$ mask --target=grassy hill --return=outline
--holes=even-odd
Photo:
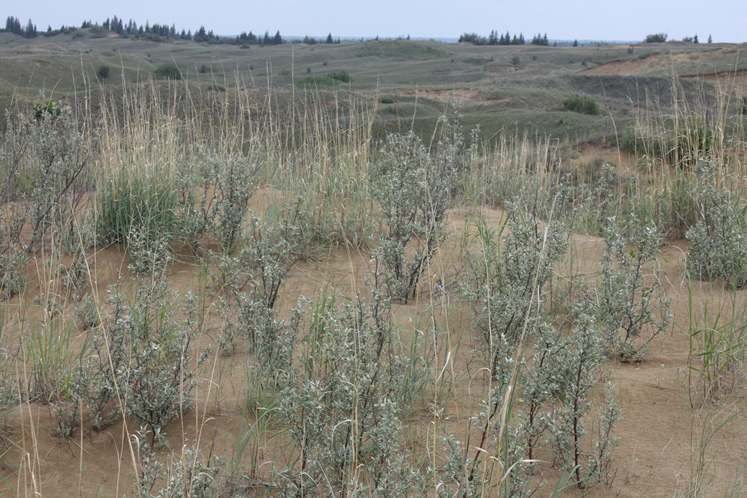
[[[100,87],[116,95],[124,84],[137,84],[151,79],[160,66],[175,65],[191,94],[203,98],[211,92],[252,92],[257,102],[262,102],[270,92],[278,102],[287,102],[316,89],[326,96],[347,94],[382,99],[377,126],[386,129],[401,128],[403,122],[422,130],[428,129],[452,102],[469,126],[479,125],[487,137],[505,129],[541,135],[548,134],[569,142],[593,141],[615,133],[615,128],[626,128],[637,110],[672,105],[673,76],[689,76],[678,81],[686,98],[715,93],[715,87],[729,77],[729,72],[746,68],[747,62],[739,58],[742,46],[674,43],[664,44],[583,46],[579,47],[501,46],[479,46],[422,41],[380,40],[355,43],[306,45],[298,43],[275,46],[242,48],[230,45],[212,45],[181,41],[162,43],[130,39],[83,29],[73,33],[28,40],[8,33],[0,33],[0,108],[36,102],[41,95],[74,99]],[[576,93],[591,96],[602,106],[600,116],[572,115],[563,110],[562,101]],[[326,76],[343,70],[351,75],[351,81],[342,85]],[[103,65],[109,68],[106,80],[96,74]]]

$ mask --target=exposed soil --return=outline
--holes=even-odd
[[[715,495],[733,485],[735,473],[746,466],[747,424],[741,392],[724,387],[715,403],[704,404],[698,375],[689,368],[689,301],[698,315],[706,304],[712,312],[729,300],[729,294],[718,284],[694,282],[689,290],[683,275],[686,242],[673,242],[661,248],[666,290],[673,299],[674,326],[651,341],[644,361],[637,363],[610,362],[605,373],[616,389],[623,416],[615,432],[621,443],[614,451],[616,475],[610,490],[595,488],[590,496],[683,496],[702,449],[708,467],[703,473],[710,478],[707,495]],[[2,458],[0,487],[11,495],[33,489],[49,496],[118,496],[131,492],[133,468],[126,431],[133,433],[137,427],[125,427],[121,421],[96,434],[87,417],[71,439],[54,436],[56,417],[49,405],[32,403],[21,406],[13,415],[15,422],[6,440],[16,442]],[[469,216],[476,214],[473,208],[461,208],[450,211],[451,237],[443,246],[415,304],[395,306],[394,320],[404,331],[416,333],[418,318],[430,309],[450,327],[454,343],[462,341],[451,365],[435,364],[434,368],[453,368],[457,392],[452,406],[450,427],[459,434],[472,430],[468,418],[476,401],[466,396],[481,377],[480,364],[472,352],[477,343],[470,326],[468,307],[459,301],[456,288],[463,264],[459,251]],[[245,408],[246,393],[245,353],[240,348],[230,357],[216,356],[200,371],[193,409],[166,430],[171,450],[159,450],[164,461],[198,439],[216,455],[231,454],[254,417]],[[349,248],[332,249],[317,260],[297,263],[283,289],[280,308],[287,311],[302,294],[314,302],[324,294],[355,295],[371,274],[371,256],[365,251]],[[557,267],[558,282],[595,281],[604,241],[597,237],[574,234],[568,259]],[[94,295],[104,296],[108,285],[132,278],[127,269],[127,256],[114,246],[97,252],[93,258]],[[197,277],[201,269],[185,255],[184,261],[174,264],[169,272],[170,287],[181,295],[188,291],[210,293],[212,284]],[[32,304],[33,298],[46,290],[47,277],[43,254],[34,259],[28,270],[33,283],[24,297],[27,304],[26,319],[33,323],[43,311]],[[409,422],[407,438],[416,449],[424,450],[434,419],[424,405]],[[271,438],[272,429],[263,434],[255,460],[260,472],[282,453],[281,438]],[[211,346],[215,350],[221,322],[215,309],[207,309],[205,331],[197,348]],[[499,228],[506,218],[502,209],[478,208],[489,227]],[[552,486],[558,475],[547,463],[540,463],[539,474]],[[72,349],[79,348],[86,334],[75,325]],[[277,193],[263,190],[254,199],[265,206]],[[5,304],[5,310],[18,310],[19,297]],[[590,147],[581,154],[595,157],[603,152]],[[564,492],[568,497],[583,494],[576,488]],[[67,304],[63,316],[71,315],[75,303]],[[249,454],[242,460],[247,468],[253,464]],[[744,300],[746,291],[738,291],[736,300]]]
[[[641,56],[636,58],[616,60],[585,69],[579,72],[579,74],[588,75],[640,75],[647,71],[661,66],[662,60],[665,56],[659,53]]]

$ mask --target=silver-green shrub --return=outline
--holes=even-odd
[[[498,232],[479,222],[477,227],[480,250],[466,254],[468,271],[463,290],[473,312],[474,323],[481,336],[486,363],[494,378],[502,383],[508,382],[512,365],[508,359],[512,358],[524,328],[528,330],[530,336],[543,320],[543,304],[544,292],[551,279],[554,267],[567,249],[567,234],[562,223],[552,221],[543,229],[538,221],[527,217],[517,204],[509,203],[507,207],[508,219]],[[509,232],[499,240],[506,228]]]
[[[299,209],[300,203],[295,208],[283,211],[280,221],[267,220],[264,224],[259,218],[251,218],[250,231],[243,239],[233,254],[225,253],[219,257],[218,269],[219,273],[218,279],[226,297],[219,301],[218,308],[223,318],[224,323],[219,345],[224,354],[229,354],[235,349],[235,340],[242,336],[248,343],[251,351],[264,364],[273,369],[287,370],[290,365],[290,357],[285,346],[295,335],[300,325],[300,311],[286,321],[276,319],[274,309],[280,288],[303,249],[305,231],[308,226],[308,218]]]
[[[165,280],[158,278],[152,281],[139,279],[133,293],[127,296],[117,287],[111,288],[108,303],[110,308],[101,327],[96,329],[91,345],[92,351],[81,368],[79,395],[89,409],[96,429],[103,429],[123,412],[149,428],[154,440],[161,437],[165,425],[191,406],[191,394],[194,384],[191,354],[192,341],[198,332],[198,322],[195,297],[188,294],[182,307],[177,310],[177,300],[168,290]]]
[[[669,326],[672,317],[668,311],[671,300],[665,295],[661,271],[658,262],[663,235],[656,224],[643,222],[631,213],[627,220],[628,244],[624,239],[615,218],[609,219],[604,234],[605,246],[600,262],[601,281],[598,290],[597,316],[604,327],[611,351],[622,361],[641,359],[650,340]],[[646,329],[650,331],[650,336],[641,343],[638,339]]]
[[[393,298],[406,302],[415,297],[418,281],[429,265],[446,233],[445,228],[446,211],[452,202],[459,186],[460,173],[465,167],[464,150],[464,139],[458,127],[445,123],[442,137],[431,152],[414,133],[389,135],[374,165],[374,181],[373,196],[378,203],[386,224],[379,235],[374,254],[376,261],[376,275]]]
[[[29,235],[22,240],[18,231],[10,230],[14,242],[23,246],[24,250],[31,252],[43,241],[52,227],[63,237],[74,234],[75,215],[83,203],[83,195],[91,187],[88,175],[88,166],[91,159],[91,152],[86,144],[69,107],[55,107],[55,112],[44,112],[37,116],[22,114],[8,121],[8,129],[4,137],[4,147],[0,169],[0,178],[3,182],[0,203],[14,202],[14,212],[8,214],[17,221],[23,219],[27,225]],[[4,225],[8,220],[2,219]]]
[[[296,448],[277,478],[286,495],[309,495],[333,493],[393,496],[405,496],[418,488],[420,476],[410,465],[406,451],[402,448],[401,437],[405,408],[401,402],[407,390],[418,389],[407,382],[408,360],[401,355],[402,348],[389,315],[389,302],[378,291],[368,304],[359,298],[338,308],[334,299],[327,299],[316,309],[307,341],[303,367],[295,369],[280,397],[278,406],[279,416]]]
[[[4,218],[4,212],[0,207],[0,300],[8,299],[22,290],[26,282],[25,277],[25,270],[28,259],[28,255],[23,249],[18,240],[23,223],[23,219],[18,220],[8,219]]]
[[[710,160],[699,160],[694,170],[697,180],[693,194],[696,204],[697,222],[685,234],[690,243],[687,260],[688,269],[699,278],[722,280],[728,284],[741,288],[747,285],[747,207],[740,196],[726,188],[717,186],[713,164]]]
[[[249,210],[249,201],[258,187],[258,165],[251,158],[236,154],[222,157],[213,152],[201,150],[191,163],[191,173],[176,179],[180,201],[183,207],[181,217],[181,236],[189,244],[196,244],[204,233],[212,233],[224,251],[230,251],[242,234],[242,228]]]

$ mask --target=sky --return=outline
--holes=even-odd
[[[358,38],[410,36],[414,38],[458,38],[461,33],[473,32],[486,36],[494,29],[501,33],[522,33],[529,38],[537,33],[546,33],[551,40],[594,40],[627,41],[643,40],[648,33],[665,33],[674,40],[696,35],[704,43],[710,34],[715,42],[747,42],[747,0],[554,0],[368,0],[318,0],[314,1],[290,0],[182,0],[178,1],[142,0],[78,0],[71,2],[56,0],[26,0],[22,2],[5,2],[0,15],[18,17],[24,27],[30,18],[39,29],[79,26],[85,19],[100,23],[115,15],[127,21],[131,19],[140,25],[146,22],[171,25],[195,32],[201,25],[219,35],[235,35],[252,30],[256,34],[281,32],[283,36],[325,36],[331,32],[335,38]]]

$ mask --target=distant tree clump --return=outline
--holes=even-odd
[[[600,109],[597,103],[593,98],[586,96],[574,96],[566,99],[563,103],[564,110],[590,115],[600,115]]]
[[[110,67],[106,65],[101,65],[98,69],[96,73],[99,78],[102,79],[106,79],[109,77],[110,73]]]
[[[471,43],[475,45],[484,45],[488,44],[488,39],[475,33],[463,33],[459,39],[459,43]]]
[[[545,46],[549,46],[549,41],[546,33],[545,32],[544,36],[539,34],[535,35],[530,43],[534,45]]]
[[[667,41],[668,35],[665,33],[657,33],[655,34],[651,34],[647,35],[645,39],[645,43],[663,43]]]
[[[154,72],[157,77],[166,79],[175,80],[182,80],[182,74],[179,68],[176,64],[172,63],[168,63],[161,66],[157,68]]]
[[[4,31],[8,32],[28,38],[32,38],[36,37],[38,33],[36,25],[35,25],[30,18],[24,28],[21,24],[20,19],[10,16],[6,20],[6,25]]]

